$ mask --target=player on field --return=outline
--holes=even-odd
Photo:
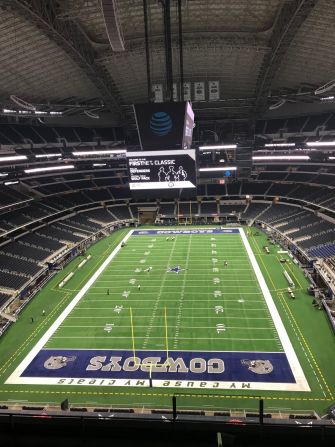
[[[139,283],[138,285],[138,289],[140,292],[141,288],[141,285]]]

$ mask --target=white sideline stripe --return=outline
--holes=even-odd
[[[110,285],[108,289],[118,289],[121,293],[124,289],[124,287],[120,286],[114,286]],[[234,285],[224,285],[224,280],[222,280],[222,287],[224,286],[225,289],[230,288],[236,289],[236,284]],[[145,284],[144,283],[143,288],[153,288],[157,291],[157,285],[153,285]],[[164,287],[172,289],[180,289],[180,285],[174,286],[176,285],[167,285]],[[91,289],[104,289],[108,288],[108,286],[92,286]],[[250,285],[240,285],[239,288],[250,288]],[[195,288],[199,289],[198,285],[191,286],[193,285],[189,285],[188,288]],[[220,286],[220,282],[219,284],[212,284],[210,285],[214,288]],[[175,277],[182,276],[181,274],[175,274],[174,273]],[[100,282],[108,282],[110,281],[100,280]],[[253,280],[253,285],[257,285],[258,284],[254,281]],[[134,287],[133,285],[129,285],[129,287]],[[143,295],[145,295],[144,291],[143,293],[142,291]],[[223,293],[225,293],[224,290]]]
[[[56,336],[52,339],[106,339],[110,343],[111,339],[132,339],[132,336],[119,336],[108,335],[104,336]],[[180,340],[209,340],[213,342],[217,341],[219,342],[223,340],[227,340],[232,341],[230,340],[246,341],[250,342],[250,337],[246,338],[237,338],[231,337],[225,338],[218,335],[217,339],[205,337],[199,337],[196,335],[193,337],[179,337]],[[275,341],[277,338],[252,338],[252,341]],[[161,339],[165,340],[165,336],[151,336],[150,339]]]
[[[111,302],[111,300],[109,298],[108,300],[104,299],[87,299],[86,301],[90,303],[97,302]],[[236,299],[232,300],[233,299],[225,299],[225,298],[221,296],[217,298],[219,298],[223,299],[224,302],[236,302]],[[257,302],[258,303],[264,303],[264,300],[249,300],[248,299],[247,304],[252,302],[253,303]],[[211,294],[210,294],[211,296],[213,295]],[[116,299],[118,299],[117,297]],[[128,299],[129,301],[129,298]]]
[[[248,282],[255,283],[255,280],[251,278],[249,279],[238,279],[240,280],[232,279],[227,279],[223,278],[222,281],[222,283],[231,282],[237,283],[244,282]],[[203,283],[203,279],[186,279],[185,282],[188,281],[189,281],[192,283],[196,282],[200,282]],[[150,277],[150,284],[155,281],[161,283],[161,279],[159,278],[154,278]],[[99,280],[99,282],[109,282],[109,280]],[[118,288],[122,288],[122,286],[117,286]],[[185,277],[185,274],[181,276]],[[172,278],[176,276],[171,276]],[[155,285],[152,287],[156,287]],[[129,273],[128,276],[129,278]],[[118,275],[121,276],[123,275]]]
[[[109,307],[77,307],[77,309],[84,310],[113,310]],[[261,311],[265,312],[266,310],[268,313],[268,309],[264,303],[263,302],[264,306],[263,308],[245,308],[246,311]],[[223,309],[228,310],[233,310],[241,312],[241,308],[239,307],[226,307]],[[127,301],[130,302],[136,302],[138,301],[143,302],[143,299],[133,300],[128,299]],[[164,302],[171,301],[175,302],[177,300],[173,299],[175,300],[164,300]],[[194,302],[194,300],[183,300],[186,302]],[[197,300],[202,302],[204,301],[202,300]]]
[[[239,326],[236,327],[232,326],[225,326],[225,330],[237,329],[250,330],[269,330],[269,327],[261,327]],[[96,326],[98,325],[62,325],[61,328],[97,328],[102,329],[102,325]],[[188,326],[180,325],[178,329],[211,329],[216,330],[215,326]],[[122,328],[131,328],[131,325],[123,325],[114,325],[113,330],[116,330]],[[135,329],[147,329],[149,325],[137,325]],[[150,324],[150,328],[165,328],[165,325],[156,325]]]
[[[265,300],[269,310],[285,353],[298,387],[299,391],[311,391],[300,364],[279,314],[277,309],[273,301],[272,297],[253,252],[243,229],[239,228],[240,234],[251,263],[253,267]]]
[[[134,230],[130,230],[122,239],[122,240],[113,251],[105,260],[102,264],[94,273],[83,287],[55,321],[28,354],[11,375],[6,381],[5,384],[14,383],[22,383],[19,377],[37,354],[49,340],[65,319],[79,302],[91,286],[108,265],[121,248],[122,241],[127,241]]]
[[[218,314],[212,317],[208,316],[183,316],[183,320],[186,319],[218,319],[216,318],[225,319],[230,319],[251,320],[249,319],[258,320],[267,320],[272,322],[272,319],[269,317],[239,317],[229,316],[225,315],[224,317]],[[94,316],[94,318],[91,317],[93,316],[85,316],[87,317],[79,316],[68,316],[68,319],[106,319],[107,315],[103,316]],[[136,319],[138,320],[142,318],[148,319],[147,318],[152,318],[152,315],[136,315]],[[117,317],[119,319],[125,318],[125,319],[129,320],[129,316],[128,315],[124,315],[124,316],[119,314]],[[173,316],[170,316],[169,319],[173,319]],[[173,310],[170,306],[168,310]],[[115,316],[115,312],[111,315]],[[179,310],[179,307],[174,309]]]

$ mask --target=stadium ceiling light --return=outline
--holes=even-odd
[[[0,173],[0,177],[6,177],[10,174],[7,173]]]
[[[40,168],[35,168],[24,170],[24,171],[26,174],[42,172],[47,172],[59,170],[69,169],[73,169],[76,167],[73,165],[57,165],[59,166],[55,166]]]
[[[333,89],[335,86],[335,79],[332,80],[316,89],[314,92],[315,96],[316,95],[322,94],[328,91]]]
[[[237,167],[212,167],[208,168],[199,168],[199,171],[203,172],[218,171],[236,171],[237,169]]]
[[[331,160],[335,160],[335,157],[333,156],[329,156],[328,159]],[[1,174],[0,173],[0,175],[1,175]],[[7,175],[8,175],[8,174],[7,173]]]
[[[108,165],[105,163],[93,163],[93,167],[104,167]]]
[[[15,161],[26,160],[27,158],[27,156],[23,156],[23,155],[21,156],[8,156],[0,157],[0,162]]]
[[[252,159],[255,160],[309,160],[310,158],[309,156],[301,155],[289,155],[285,156],[281,155],[275,155],[273,156],[253,156]]]
[[[332,96],[322,97],[319,99],[322,101],[331,101],[335,99],[335,96],[331,95]]]
[[[307,142],[306,145],[309,146],[317,147],[328,146],[335,146],[335,141],[327,141],[323,142]]]
[[[263,146],[267,147],[295,147],[295,143],[268,143]]]
[[[62,155],[62,153],[52,153],[48,154],[36,154],[35,157],[38,158],[44,158],[61,157]]]
[[[203,146],[199,146],[199,150],[207,150],[224,149],[236,149],[237,147],[237,145],[235,144],[228,144],[226,145],[215,145]]]
[[[19,184],[19,181],[17,180],[15,181],[8,181],[4,182],[4,185],[7,186],[17,184]]]
[[[75,156],[95,155],[102,155],[115,154],[119,154],[126,153],[126,149],[116,149],[114,150],[105,150],[87,151],[78,151],[72,152],[72,155]]]

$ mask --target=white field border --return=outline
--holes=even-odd
[[[129,380],[118,379],[114,380],[100,379],[66,379],[42,377],[21,377],[21,375],[38,353],[48,341],[105,269],[120,250],[122,242],[128,240],[134,231],[138,231],[137,228],[129,231],[109,256],[105,260],[74,298],[36,344],[5,382],[5,384],[24,384],[41,385],[45,384],[54,385],[67,385],[66,381],[70,380],[71,385],[118,386],[129,385]],[[296,382],[295,384],[274,383],[264,382],[250,382],[250,389],[258,390],[291,391],[310,391],[309,386],[281,319],[274,303],[270,292],[265,281],[249,243],[242,228],[238,228],[239,232],[253,268],[272,318]],[[221,381],[217,389],[230,389],[233,383],[238,389],[245,388],[243,382],[231,382]],[[146,381],[140,385],[137,383],[142,380],[133,379],[131,382],[133,386],[147,386]],[[168,381],[153,380],[153,385],[159,387]],[[198,383],[194,381],[194,388],[203,388],[203,382]],[[175,380],[171,380],[167,387],[174,387]],[[212,384],[209,381],[204,388],[211,388]],[[159,228],[159,231],[169,231],[170,229]],[[197,230],[207,230],[210,228],[197,228]],[[187,387],[186,383],[190,381],[185,381],[185,388]],[[189,235],[193,233],[188,233],[184,235]],[[149,234],[143,234],[145,237]]]
[[[49,340],[66,318],[101,274],[106,268],[121,248],[121,244],[129,239],[134,230],[130,230],[112,252],[105,260],[99,268],[98,268],[87,282],[51,326],[40,339],[11,375],[6,381],[5,384],[9,384],[28,383],[22,380],[21,375],[38,353]],[[44,380],[40,377],[40,385]]]
[[[251,248],[243,228],[238,228],[244,245],[252,265],[260,287],[279,337],[296,382],[296,391],[310,391],[310,388],[290,340],[287,333],[274,302],[271,294],[263,276],[254,254]]]

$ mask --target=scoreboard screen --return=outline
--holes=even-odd
[[[130,190],[148,190],[196,188],[196,173],[195,150],[169,150],[161,151],[127,152],[127,160],[129,176],[129,182]]]
[[[194,114],[190,102],[168,102],[164,103],[154,103],[138,104],[134,105],[135,115],[141,149],[147,151],[188,149],[191,147],[194,122]]]

